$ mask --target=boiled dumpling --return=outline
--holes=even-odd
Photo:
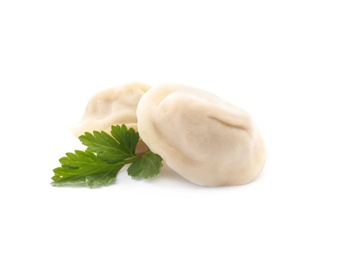
[[[262,170],[265,160],[265,147],[261,136],[249,114],[214,95],[202,90],[186,86],[171,84],[165,84],[150,89],[141,99],[137,108],[138,127],[140,136],[150,149],[161,156],[169,167],[185,178],[194,183],[204,186],[238,185],[248,183],[255,179]]]
[[[150,88],[150,86],[139,83],[132,83],[116,87],[101,91],[92,97],[87,104],[83,118],[79,124],[71,128],[71,132],[77,137],[81,135],[85,132],[91,132],[95,130],[100,131],[105,131],[109,133],[112,125],[119,125],[124,124],[129,128],[131,127],[137,130],[137,124],[136,111],[137,105],[140,99]],[[136,153],[142,153],[148,149],[141,139],[137,146]]]

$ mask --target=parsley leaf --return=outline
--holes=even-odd
[[[139,139],[139,134],[135,130],[131,128],[128,131],[127,126],[124,125],[120,126],[112,126],[111,132],[112,136],[107,133],[103,131],[99,132],[94,130],[93,134],[87,132],[83,135],[79,137],[80,141],[85,145],[88,146],[87,150],[97,154],[102,159],[110,162],[121,161],[127,158],[131,157],[135,155],[135,150],[137,143]]]
[[[161,169],[162,165],[162,159],[159,155],[155,154],[150,151],[148,151],[144,154],[145,155],[140,157],[131,164],[127,171],[128,171],[128,175],[135,177],[150,178],[155,176],[158,175]]]
[[[82,151],[76,150],[75,153],[67,153],[66,156],[60,159],[61,167],[54,169],[55,176],[52,177],[53,182],[52,183],[53,186],[61,186],[67,184],[86,183],[84,182],[88,181],[88,185],[92,188],[96,184],[102,185],[106,185],[110,183],[115,180],[118,173],[124,165],[124,163],[116,164],[111,164],[101,159],[93,153],[86,151]]]
[[[53,170],[54,174],[51,185],[54,186],[61,186],[69,184],[86,183],[91,189],[96,185],[107,185],[115,181],[117,175],[124,165],[131,164],[128,169],[128,173],[131,177],[138,178],[150,178],[159,174],[162,166],[162,158],[149,150],[144,155],[136,155],[135,151],[139,138],[139,134],[133,128],[127,129],[126,125],[120,126],[112,126],[111,131],[111,135],[103,131],[95,131],[92,133],[87,132],[83,135],[79,137],[80,141],[87,147],[86,151],[77,150],[73,153],[66,153],[66,156],[60,159],[61,166]]]
[[[111,129],[111,134],[120,145],[119,147],[123,150],[124,150],[128,153],[133,154],[135,154],[135,150],[139,139],[139,134],[132,128],[128,129],[125,125],[120,126],[112,126]]]

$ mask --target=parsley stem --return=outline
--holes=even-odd
[[[133,157],[135,158],[129,159],[122,161],[123,164],[129,164],[134,162],[138,157]]]

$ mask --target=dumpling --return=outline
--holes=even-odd
[[[205,91],[191,87],[173,84],[165,84],[150,89],[141,99],[137,108],[138,127],[140,136],[150,149],[161,156],[169,167],[188,180],[199,185],[210,186],[239,185],[249,183],[257,177],[263,168],[266,155],[264,142],[256,126],[248,113],[230,104],[218,97]]]
[[[140,83],[132,83],[120,86],[101,91],[92,97],[89,101],[82,119],[80,123],[70,129],[73,134],[78,137],[85,132],[91,132],[95,130],[100,131],[105,131],[109,133],[112,125],[119,125],[124,124],[129,128],[131,127],[137,130],[137,122],[136,111],[137,105],[140,99],[150,88],[150,86]],[[138,153],[143,153],[148,149],[141,139],[138,143],[136,151]]]

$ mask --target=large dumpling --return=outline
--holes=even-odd
[[[161,156],[169,167],[191,182],[204,186],[240,185],[248,183],[255,179],[262,170],[265,160],[265,146],[258,130],[248,113],[232,105],[212,94],[202,90],[186,86],[171,84],[165,84],[150,89],[141,99],[137,109],[138,127],[140,136],[150,149]]]
[[[139,83],[131,83],[121,86],[115,87],[99,92],[90,99],[87,105],[83,118],[79,124],[71,128],[71,132],[77,137],[81,135],[85,132],[91,132],[95,130],[100,131],[105,131],[109,133],[112,125],[120,125],[124,124],[129,128],[131,127],[137,130],[137,124],[136,109],[141,97],[150,89],[150,86]],[[136,153],[144,153],[147,149],[146,145],[140,140],[137,146]]]

